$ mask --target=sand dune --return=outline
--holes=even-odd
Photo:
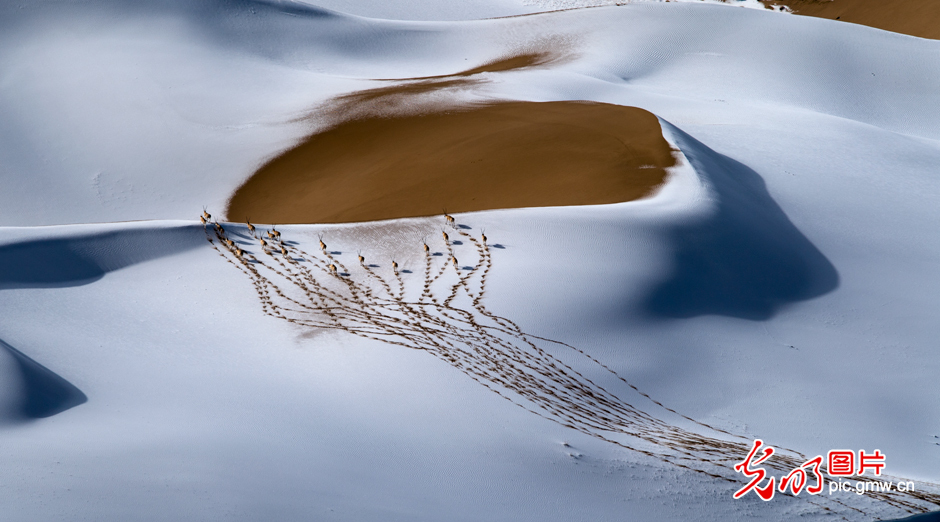
[[[940,507],[939,359],[937,200],[940,196],[940,130],[938,42],[861,26],[699,2],[645,2],[495,20],[413,22],[408,12],[503,15],[521,1],[327,0],[332,6],[397,15],[398,20],[333,13],[295,1],[51,2],[0,3],[0,179],[0,438],[4,462],[0,494],[4,522],[68,519],[157,522],[179,519],[378,521],[512,520],[521,522],[655,520],[889,520]],[[756,437],[778,449],[766,470],[779,481],[804,458],[840,448],[887,454],[885,473],[830,481],[917,481],[913,491],[778,493],[770,502],[731,496],[749,480],[733,468]],[[655,196],[630,204],[530,208],[456,214],[457,228],[447,228],[439,211],[456,203],[421,196],[419,189],[472,200],[481,184],[510,205],[547,204],[537,189],[572,199],[597,169],[601,181],[643,174],[641,153],[671,154],[659,137],[683,152]],[[282,180],[248,192],[269,212],[306,207],[340,216],[422,205],[435,217],[348,224],[278,226],[284,240],[260,242],[241,223],[203,229],[193,219],[204,208],[221,219],[235,190],[266,163],[295,161]]]
[[[844,21],[924,38],[940,39],[940,2],[933,0],[774,0],[763,2],[767,5],[787,5],[797,14]]]
[[[229,220],[238,221],[248,218],[263,223],[328,223],[365,221],[439,214],[444,207],[451,212],[520,207],[598,204],[622,202],[648,196],[665,178],[665,169],[675,163],[656,116],[642,109],[599,103],[573,102],[505,102],[425,114],[365,118],[344,122],[312,136],[259,169],[233,196],[226,213]]]

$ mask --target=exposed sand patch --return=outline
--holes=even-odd
[[[936,0],[762,0],[765,5],[784,5],[790,8],[797,14],[844,21],[924,38],[940,39],[940,1]]]
[[[443,208],[455,212],[518,207],[602,204],[633,200],[650,194],[665,179],[665,169],[676,163],[656,117],[643,109],[598,103],[576,102],[502,102],[420,114],[364,117],[342,122],[314,135],[263,166],[234,193],[226,213],[230,221],[241,221],[249,216],[253,221],[282,224],[355,222],[441,214]]]
[[[545,52],[530,52],[497,59],[472,68],[453,73],[441,75],[398,79],[379,79],[375,82],[390,82],[380,87],[358,91],[338,97],[324,106],[318,108],[312,116],[328,126],[350,120],[378,116],[391,116],[448,110],[454,107],[452,99],[458,92],[486,82],[489,76],[480,76],[486,73],[500,73],[525,69],[559,62],[563,60],[563,55]]]
[[[482,65],[452,74],[411,78],[407,78],[410,80],[420,80],[437,79],[472,76],[478,74],[488,72],[502,72],[527,68],[546,64],[552,62],[558,61],[558,58],[547,52],[533,52],[506,57],[489,62]]]

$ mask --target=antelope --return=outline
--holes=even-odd
[[[425,243],[424,242],[423,247],[424,251],[426,255],[428,255],[430,250],[428,245]]]
[[[449,241],[449,239],[448,235],[445,230],[444,232],[442,229],[442,235],[445,242],[445,243]]]
[[[230,247],[234,247],[235,245],[233,240],[226,238],[224,241]]]
[[[398,264],[393,259],[392,262],[393,271],[397,273],[398,269]]]
[[[482,242],[485,244],[487,242],[487,238],[485,235],[485,230],[484,228],[481,232],[481,236]]]
[[[243,250],[239,248],[235,248],[235,252],[234,250],[235,255],[239,257],[243,257],[244,253],[244,251]]]
[[[255,233],[255,229],[254,225],[251,224],[249,219],[246,216],[246,221],[247,227],[250,233],[251,233],[253,237]]]
[[[281,233],[280,232],[276,230],[276,226],[275,224],[270,232],[272,236],[270,237],[276,238],[274,239],[280,240]]]
[[[283,246],[281,246],[280,249],[281,254],[286,257],[290,254],[289,253],[287,249]]]
[[[331,273],[331,274],[336,275],[337,273],[337,269],[335,264],[331,263],[332,264],[328,265],[328,268]]]
[[[214,225],[217,231],[224,234],[224,228],[217,222],[215,222]]]
[[[444,210],[444,216],[447,224],[453,227],[455,227],[455,220],[452,216],[447,213],[446,208]]]
[[[202,215],[207,221],[211,219],[211,215],[206,211],[206,207],[204,207],[204,210]]]
[[[358,257],[360,264],[364,264],[365,259],[364,256],[361,255],[361,251],[357,251]]]
[[[457,258],[453,255],[451,256],[451,260],[455,268],[455,269],[459,270],[459,267]]]
[[[199,216],[201,221],[204,226],[208,224],[208,223],[205,217],[201,215]]]
[[[323,241],[322,239],[323,235],[322,234],[318,234],[319,241],[319,245],[320,249],[325,251],[327,246]]]
[[[263,249],[267,247],[267,243],[263,238],[259,238],[259,241]]]

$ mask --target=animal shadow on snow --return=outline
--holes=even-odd
[[[101,279],[107,273],[141,262],[177,253],[203,245],[205,241],[201,230],[196,227],[122,230],[88,235],[26,241],[0,246],[0,290],[35,288],[61,288],[85,285]],[[21,385],[12,411],[0,412],[0,422],[14,422],[49,417],[86,402],[88,397],[65,379],[10,345],[0,340],[0,356],[4,356],[13,374],[18,376]]]
[[[709,217],[675,225],[666,233],[673,247],[671,273],[653,288],[644,303],[646,311],[655,316],[667,318],[687,318],[704,315],[721,315],[753,320],[768,320],[782,307],[790,303],[814,298],[834,290],[839,285],[839,275],[832,263],[800,232],[770,195],[761,176],[741,163],[717,153],[675,127],[671,127],[682,150],[712,193],[716,208]]]

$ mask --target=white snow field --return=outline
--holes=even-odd
[[[833,449],[882,450],[890,480],[914,480],[918,493],[940,493],[940,276],[940,42],[813,18],[700,3],[637,3],[509,17],[552,6],[513,0],[307,3],[251,0],[143,1],[0,2],[0,521],[106,520],[532,520],[882,520],[940,508],[926,497],[847,492],[731,498],[747,480],[731,468],[746,455],[729,450],[724,463],[687,464],[705,454],[696,450],[680,458],[660,441],[587,427],[592,417],[561,422],[500,376],[522,376],[506,359],[475,379],[446,357],[329,328],[312,328],[265,315],[258,292],[233,256],[196,219],[203,207],[220,216],[230,195],[260,165],[318,127],[316,108],[337,95],[382,85],[374,78],[410,78],[453,73],[520,52],[550,52],[558,59],[539,67],[480,75],[480,82],[450,95],[463,100],[587,100],[646,108],[661,118],[665,135],[684,155],[655,197],[614,205],[501,210],[455,215],[467,234],[486,233],[492,246],[484,305],[528,334],[569,344],[587,355],[547,340],[534,343],[581,374],[574,385],[601,388],[658,423],[740,446],[756,438],[813,457]],[[374,271],[394,282],[388,260],[398,259],[403,286],[421,288],[421,237],[433,233],[432,250],[444,252],[440,217],[359,224],[278,226],[291,246],[315,252],[320,233],[357,284],[378,287],[355,261],[358,250],[379,265]],[[225,225],[231,238],[263,260],[241,225]],[[472,263],[476,243],[464,238],[453,252]],[[665,410],[619,380],[607,368],[678,414]],[[335,276],[319,275],[329,288],[341,288]],[[457,316],[430,317],[462,328]],[[526,352],[518,335],[505,342]]]

